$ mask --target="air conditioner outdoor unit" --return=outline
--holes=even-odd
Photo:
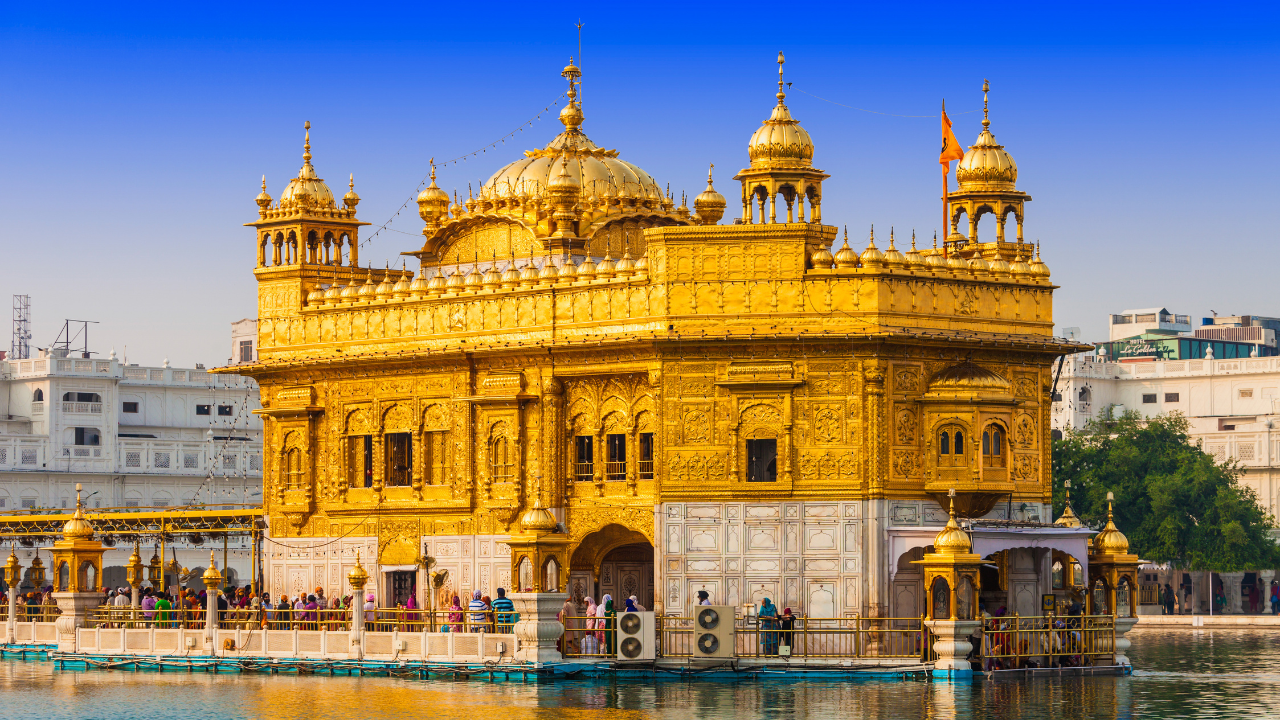
[[[617,649],[617,659],[626,661],[651,660],[656,659],[656,647],[657,643],[655,613],[650,611],[626,611],[617,615],[618,640]]]
[[[731,606],[696,606],[694,618],[694,645],[693,658],[731,658],[735,656],[735,608]]]

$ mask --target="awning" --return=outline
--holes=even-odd
[[[1071,528],[1057,526],[1015,527],[975,527],[970,530],[973,545],[972,552],[984,558],[999,551],[1021,548],[1046,548],[1060,551],[1074,557],[1081,565],[1084,577],[1088,578],[1088,553],[1089,539],[1097,532],[1087,527]],[[898,562],[902,555],[917,547],[924,548],[931,544],[942,526],[929,527],[888,527],[890,557],[888,562],[890,581],[897,574]]]

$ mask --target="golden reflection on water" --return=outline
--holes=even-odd
[[[336,717],[352,720],[428,718],[472,720],[686,718],[737,720],[760,717],[876,718],[914,720],[1037,718],[1209,718],[1280,717],[1280,632],[1240,631],[1154,631],[1134,633],[1131,656],[1139,669],[1133,676],[985,681],[970,684],[903,680],[802,681],[798,680],[674,680],[644,681],[574,680],[537,683],[514,680],[405,680],[389,678],[106,671],[56,671],[50,662],[0,661],[0,701],[9,715],[50,720],[93,718],[164,720],[258,718],[273,720],[314,720]]]

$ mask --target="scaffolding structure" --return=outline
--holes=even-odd
[[[14,294],[13,299],[13,321],[11,345],[8,359],[28,359],[30,355],[29,342],[31,338],[30,323],[30,296],[25,294]]]

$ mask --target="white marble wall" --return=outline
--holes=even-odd
[[[663,503],[656,517],[657,533],[655,594],[668,614],[689,610],[696,602],[697,590],[707,589],[714,604],[758,603],[767,596],[777,605],[814,617],[839,617],[856,612],[864,613],[868,588],[864,586],[865,508],[862,502],[786,502],[750,503]]]

